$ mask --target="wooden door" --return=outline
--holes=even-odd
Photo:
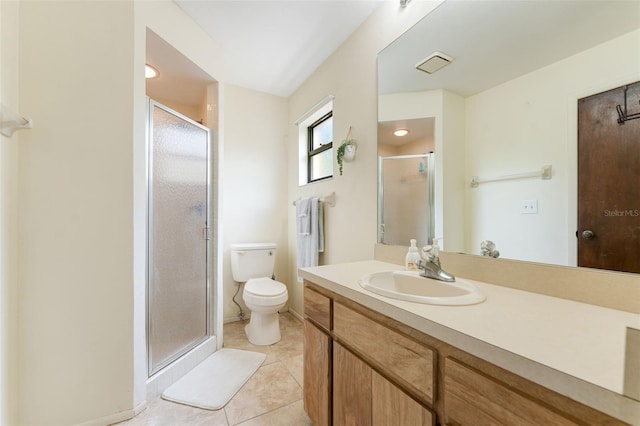
[[[625,87],[627,91],[627,114],[640,113],[640,82],[578,100],[578,266],[627,272],[640,273],[640,119],[635,119],[619,124],[617,106],[625,107]]]

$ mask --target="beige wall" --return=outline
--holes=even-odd
[[[402,10],[396,2],[384,2],[346,42],[323,63],[309,79],[305,81],[289,99],[288,180],[288,232],[289,282],[293,283],[290,289],[290,310],[302,315],[302,297],[301,286],[296,281],[296,250],[295,211],[291,203],[300,197],[321,196],[336,192],[336,207],[325,207],[325,252],[321,259],[324,264],[371,259],[376,238],[377,206],[377,76],[376,54],[433,8],[439,2],[414,2]],[[352,137],[359,143],[355,161],[345,164],[343,176],[339,176],[337,164],[334,164],[334,178],[301,187],[298,186],[298,132],[293,123],[307,110],[328,95],[334,95],[334,150],[338,147],[341,140],[345,139],[350,126],[352,126]]]
[[[146,369],[144,328],[145,262],[145,88],[143,70],[145,58],[145,31],[147,25],[216,79],[223,79],[222,52],[173,2],[24,2],[1,2],[2,34],[1,99],[34,119],[34,129],[17,133],[11,140],[2,139],[1,156],[2,293],[2,371],[3,375],[2,424],[76,424],[85,422],[107,424],[129,417],[145,403]],[[7,328],[6,314],[17,314],[14,336]],[[15,371],[16,381],[5,381],[6,370]],[[4,344],[17,336],[10,353]],[[9,408],[15,402],[17,410],[10,415]],[[18,55],[20,72],[18,79],[16,60]]]
[[[132,356],[133,198],[132,176],[133,80],[133,4],[126,2],[21,2],[19,27],[20,71],[20,107],[34,117],[34,129],[20,135],[19,176],[19,304],[19,380],[20,422],[27,424],[70,424],[103,417],[131,406],[133,360]]]
[[[577,193],[577,99],[640,80],[640,31],[635,31],[466,99],[467,168],[466,191],[467,202],[466,217],[468,234],[465,252],[479,254],[480,242],[486,238],[495,241],[502,257],[563,265],[576,265]],[[547,163],[553,166],[552,180],[530,179],[483,184],[472,190],[468,184],[472,176],[491,177],[538,170]],[[527,199],[538,199],[539,214],[522,216],[519,211],[520,202]]]
[[[287,251],[287,195],[285,191],[287,179],[286,159],[287,155],[286,134],[288,130],[287,121],[287,101],[283,98],[227,84],[223,109],[226,115],[224,164],[222,170],[222,190],[223,244],[224,322],[238,320],[238,307],[233,303],[232,298],[237,288],[230,269],[230,245],[236,243],[263,242],[273,242],[277,244],[275,278],[291,287],[293,281],[288,280],[287,271],[288,264]],[[243,302],[241,288],[235,300],[242,305],[245,315],[249,312]]]

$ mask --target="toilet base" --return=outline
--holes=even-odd
[[[260,346],[268,346],[276,343],[281,340],[281,335],[279,325],[279,312],[267,313],[251,312],[250,322],[245,327],[245,333],[250,343]]]

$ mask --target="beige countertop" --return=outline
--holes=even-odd
[[[360,287],[358,279],[368,273],[399,270],[403,267],[394,264],[373,260],[300,269],[300,276],[320,286],[353,300],[358,303],[537,383],[631,424],[640,425],[640,402],[623,395],[625,371],[625,347],[627,326],[640,329],[640,315],[486,283],[470,280],[486,294],[487,298],[482,304],[463,306],[440,306],[401,301],[375,294]]]

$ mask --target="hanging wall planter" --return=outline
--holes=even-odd
[[[339,167],[340,175],[344,174],[343,173],[343,162],[347,163],[352,162],[355,158],[357,148],[357,144],[355,140],[350,138],[351,134],[351,125],[349,131],[345,140],[343,140],[337,151],[337,160]]]
[[[356,151],[356,146],[354,142],[352,140],[352,143],[347,144],[345,147],[345,151],[343,157],[343,161],[348,163],[354,160]]]

